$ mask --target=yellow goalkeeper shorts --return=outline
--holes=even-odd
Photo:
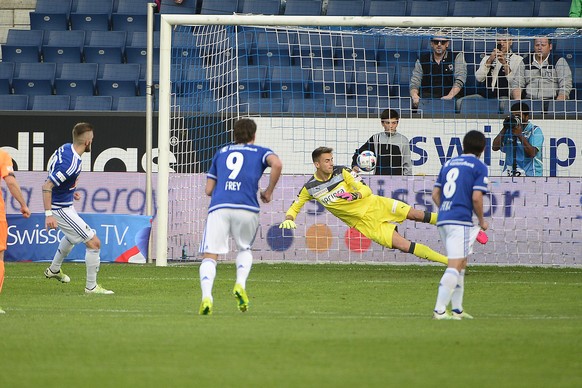
[[[392,248],[392,239],[394,231],[396,227],[395,223],[401,223],[406,219],[411,207],[411,206],[403,202],[390,198],[379,196],[375,196],[375,201],[370,206],[362,218],[354,227],[368,238],[385,247]]]

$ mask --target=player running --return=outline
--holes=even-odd
[[[73,205],[73,200],[78,200],[82,197],[76,190],[77,181],[82,168],[82,155],[86,152],[90,152],[93,139],[93,126],[88,123],[77,123],[72,130],[73,142],[65,144],[58,148],[49,160],[48,177],[42,187],[43,201],[45,212],[45,225],[47,229],[53,229],[60,228],[64,235],[60,242],[51,264],[44,272],[46,278],[53,278],[63,283],[69,283],[71,278],[61,271],[62,263],[75,245],[82,242],[86,245],[85,261],[86,265],[86,281],[85,294],[113,294],[114,292],[101,287],[97,282],[97,275],[100,265],[100,241],[95,232],[78,214]]]
[[[279,158],[271,149],[255,145],[256,123],[250,119],[240,119],[234,123],[234,144],[223,147],[215,154],[207,178],[205,192],[211,199],[205,229],[200,247],[203,259],[199,269],[202,299],[199,311],[200,315],[211,315],[213,306],[212,288],[216,273],[217,258],[219,254],[225,254],[229,251],[228,237],[232,237],[238,249],[236,260],[236,280],[233,293],[238,302],[238,307],[241,312],[248,311],[249,299],[246,293],[246,281],[251,269],[253,259],[251,249],[259,224],[258,183],[265,169],[271,167],[268,187],[260,193],[261,200],[265,203],[271,202],[273,192],[281,174],[282,164]]]
[[[363,183],[360,176],[345,166],[334,166],[332,153],[333,149],[326,147],[319,147],[312,152],[312,159],[316,169],[314,176],[304,185],[297,197],[287,212],[285,221],[280,224],[280,228],[289,229],[296,229],[294,220],[304,204],[310,200],[315,199],[333,214],[349,226],[356,229],[365,236],[383,246],[398,249],[405,253],[411,253],[420,258],[445,264],[449,261],[446,257],[422,244],[409,241],[397,232],[395,223],[400,223],[407,219],[425,223],[436,224],[437,214],[426,211],[418,210],[403,202],[390,198],[374,195],[369,187]]]
[[[483,216],[483,194],[487,192],[488,173],[486,165],[479,158],[485,148],[486,140],[483,133],[474,130],[468,132],[463,139],[463,154],[448,161],[444,164],[438,176],[432,195],[433,200],[439,208],[437,226],[442,240],[445,244],[446,250],[449,260],[448,267],[440,280],[435,308],[433,314],[433,319],[446,320],[470,319],[474,318],[463,310],[464,278],[468,255],[472,253],[472,245],[477,238],[480,230],[485,230],[489,227]],[[472,219],[473,212],[477,215],[479,227],[474,227]],[[452,313],[446,311],[446,307],[451,303]]]

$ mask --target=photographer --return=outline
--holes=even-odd
[[[511,115],[506,118],[503,123],[503,128],[493,141],[492,150],[505,153],[505,161],[503,174],[509,176],[542,176],[543,172],[542,152],[544,137],[541,128],[529,122],[529,106],[525,103],[519,102],[512,105],[511,110]]]
[[[511,49],[512,43],[512,39],[506,37],[502,38],[498,38],[496,42],[496,47],[489,56],[485,56],[481,61],[479,67],[475,73],[475,77],[477,82],[481,83],[485,82],[485,89],[480,91],[479,94],[487,98],[493,98],[506,99],[510,97],[510,88],[511,82],[515,73],[513,70],[517,69],[519,65],[523,60],[521,56],[513,53]]]

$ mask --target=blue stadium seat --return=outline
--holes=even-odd
[[[44,34],[44,31],[40,30],[29,30],[9,29],[6,40],[6,44],[2,45],[2,55],[3,61],[19,63],[28,62],[39,62],[41,58],[40,57]]]
[[[226,15],[230,15],[239,11],[239,0],[203,0],[200,13],[203,14]],[[162,6],[162,12],[164,12],[164,6]]]
[[[15,95],[11,94],[1,95],[0,93],[0,110],[4,111],[21,110],[28,110],[28,95]]]
[[[334,58],[342,61],[346,65],[352,68],[362,67],[357,63],[366,62],[372,62],[367,65],[373,65],[377,60],[378,41],[375,36],[358,34],[352,35],[345,35],[338,38],[338,46],[334,51]]]
[[[103,64],[103,73],[97,80],[97,90],[99,95],[107,95],[115,97],[130,96],[136,96],[139,76],[140,72],[140,65],[136,64]]]
[[[452,114],[456,114],[455,100],[432,99],[430,98],[422,98],[420,101],[419,108],[422,112],[424,116],[439,116]]]
[[[22,63],[15,66],[14,75],[12,83],[14,94],[24,94],[29,96],[40,95],[48,95],[53,94],[53,90],[56,71],[56,64],[52,63]],[[31,106],[32,101],[29,101],[29,106]]]
[[[449,13],[449,5],[448,1],[413,1],[411,5],[410,16],[447,16]]]
[[[267,75],[269,96],[276,98],[290,98],[305,97],[305,94],[309,91],[310,71],[297,66],[290,66],[288,67],[276,67],[272,68],[270,74]]]
[[[115,0],[114,3],[113,13],[124,14],[134,14],[147,15],[147,4],[154,1],[148,0]],[[193,2],[196,3],[196,1]]]
[[[284,101],[283,102],[284,113],[285,112],[297,114],[298,113],[302,113],[306,115],[311,114],[324,114],[330,112],[331,108],[330,100],[325,98],[292,98]]]
[[[380,72],[363,72],[359,71],[355,73],[356,96],[390,96],[390,86],[393,82],[394,73],[386,71]]]
[[[70,102],[70,96],[66,95],[37,95],[32,97],[32,103],[31,110],[50,111],[58,111],[69,110]]]
[[[570,8],[570,2],[564,1],[540,1],[539,6],[537,12],[534,16],[541,17],[568,17]]]
[[[276,32],[269,32],[261,31],[256,34],[256,44],[250,47],[250,59],[251,63],[259,65],[278,66],[289,66],[293,64],[292,58],[290,54],[290,48],[294,43],[293,41],[289,41],[292,35],[275,31]]]
[[[184,77],[183,81],[181,85],[181,91],[185,93],[195,93],[204,92],[209,90],[209,86],[208,81],[206,77],[206,69],[199,65],[191,65],[184,69]]]
[[[368,10],[365,10],[365,15],[370,16],[406,16],[407,12],[407,0],[396,1],[398,0],[391,1],[379,0],[370,1]]]
[[[110,29],[110,23],[113,6],[113,0],[101,0],[97,1],[93,0],[75,0],[72,5],[70,17],[71,29],[76,30],[106,31]]]
[[[347,95],[345,94],[354,95],[355,93],[355,76],[354,71],[335,70],[331,69],[314,69],[312,74],[312,80],[313,84],[312,88],[314,97],[319,98],[323,95]]]
[[[31,30],[13,29],[9,29],[6,40],[6,44],[12,45],[35,46],[40,50],[43,43],[44,35],[44,31],[40,30]]]
[[[465,115],[498,115],[501,113],[500,108],[500,104],[499,100],[495,99],[490,99],[478,97],[466,97],[461,99],[460,106],[460,114]]]
[[[362,16],[364,11],[364,0],[328,0],[326,16]]]
[[[251,66],[239,66],[238,75],[239,92],[245,93],[247,95],[252,98],[256,98],[265,97],[267,78],[267,66],[257,66],[253,65]]]
[[[455,3],[452,16],[471,17],[491,17],[491,1],[487,0],[468,1],[464,1],[456,0]]]
[[[9,94],[11,93],[12,81],[13,76],[14,72],[14,63],[8,62],[0,62],[0,95]]]
[[[534,17],[534,1],[519,1],[507,0],[505,1],[499,1],[496,6],[496,9],[493,10],[493,16],[500,17]]]
[[[162,0],[160,12],[163,14],[193,14],[197,13],[198,3],[202,0],[184,0],[181,5],[176,4],[174,0]]]
[[[394,109],[399,110],[401,118],[409,118],[412,116],[411,101],[410,97],[392,97],[372,96],[368,98],[368,106],[377,109],[377,112],[380,113],[385,109]]]
[[[64,30],[68,30],[69,26],[69,18],[67,14],[63,13],[50,14],[37,12],[29,12],[30,22],[30,30],[58,30],[62,31]]]
[[[70,14],[72,5],[72,0],[37,0],[35,7],[35,12],[51,14],[66,14],[67,16]]]
[[[112,24],[111,29],[118,31],[126,31],[130,32],[137,31],[145,31],[147,28],[147,15],[142,15],[134,14],[136,15],[118,14],[114,13],[112,16]]]
[[[112,108],[112,104],[113,98],[110,96],[78,96],[72,100],[70,108],[71,110],[90,111],[110,111]]]
[[[244,0],[242,9],[242,13],[247,14],[279,15],[281,12],[281,0]]]
[[[123,31],[88,31],[86,37],[84,51],[85,62],[90,63],[123,63],[124,59],[127,32]]]
[[[82,62],[82,54],[85,38],[85,31],[80,30],[76,31],[46,31],[45,34],[47,43],[42,47],[44,62],[66,63],[78,63]]]
[[[72,96],[89,95],[94,95],[98,69],[98,65],[94,63],[64,63],[55,80],[55,88],[56,94],[60,95],[64,94]]]
[[[285,7],[284,14],[290,16],[320,16],[322,12],[322,0],[287,0]]]
[[[121,111],[133,111],[146,112],[146,96],[136,96],[134,97],[121,97],[117,98],[116,107],[115,105],[114,110]]]
[[[333,68],[334,58],[334,49],[338,46],[337,41],[339,37],[335,34],[324,34],[326,33],[316,34],[304,33],[300,32],[298,35],[298,52],[292,53],[295,55],[299,55],[301,66],[314,69],[329,68]]]
[[[186,26],[177,26],[173,33],[172,40],[172,57],[177,58],[181,57],[186,58],[197,57],[198,55],[199,49],[197,45],[196,38],[193,34],[192,27]]]
[[[550,115],[550,118],[560,119],[569,118],[576,118],[577,114],[578,113],[582,114],[582,111],[577,111],[577,101],[575,100],[557,101],[559,100],[550,100],[547,111]]]

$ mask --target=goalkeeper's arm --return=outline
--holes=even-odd
[[[287,215],[285,221],[282,222],[279,226],[279,228],[284,229],[296,229],[296,225],[294,221],[294,219],[291,215]]]

